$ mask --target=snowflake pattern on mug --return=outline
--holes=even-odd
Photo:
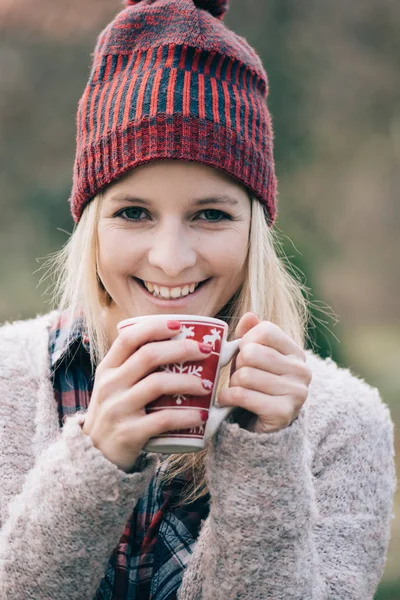
[[[202,381],[203,385],[206,389],[211,390],[213,386],[213,382],[207,379],[203,379]]]
[[[197,377],[201,377],[202,372],[204,367],[196,365],[172,364],[174,365],[165,365],[160,368],[165,372],[170,373],[177,373],[181,374],[185,373],[197,376]],[[173,396],[176,400],[176,404],[180,405],[183,401],[187,399],[186,395],[180,394],[174,394]],[[212,388],[212,382],[208,382],[210,383]]]
[[[180,340],[189,338],[193,338],[195,336],[194,327],[195,326],[189,326],[183,325],[180,333],[176,336],[175,337],[176,340]]]

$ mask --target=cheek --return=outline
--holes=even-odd
[[[235,235],[228,238],[216,240],[216,242],[211,246],[209,246],[209,255],[216,268],[223,274],[240,273],[246,261],[248,250],[247,236],[243,235]]]
[[[132,243],[132,239],[125,232],[120,229],[99,230],[99,248],[98,253],[99,271],[104,273],[112,271],[114,273],[123,272],[130,268],[137,260],[138,256],[138,251],[137,244]]]

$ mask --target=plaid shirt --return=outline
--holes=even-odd
[[[209,510],[209,496],[204,497],[190,504],[179,504],[180,497],[190,474],[185,474],[167,485],[162,479],[162,467],[160,465],[145,494],[139,500],[126,526],[119,543],[110,558],[104,576],[96,593],[95,600],[175,600],[182,580],[183,572],[190,558],[203,520],[207,517]],[[53,386],[58,409],[60,428],[62,428],[64,418],[88,407],[93,387],[94,376],[89,357],[89,344],[82,319],[76,319],[70,339],[61,314],[50,331],[49,346]]]

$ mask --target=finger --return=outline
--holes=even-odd
[[[226,388],[219,393],[218,401],[221,406],[239,407],[262,418],[264,422],[268,422],[275,427],[279,428],[289,425],[298,415],[301,409],[302,403],[294,403],[291,397],[285,396],[271,396],[247,389],[236,386],[231,388]]]
[[[179,364],[191,361],[200,361],[210,356],[212,349],[212,345],[207,345],[209,350],[205,351],[205,345],[192,340],[184,339],[186,340],[171,340],[145,344],[126,360],[115,375],[118,379],[118,385],[133,385],[162,365],[177,363]],[[204,368],[200,366],[200,371]]]
[[[289,355],[284,355],[273,348],[269,346],[265,346],[254,342],[248,342],[242,348],[236,358],[236,368],[237,370],[245,366],[249,366],[273,373],[277,375],[289,375],[295,379],[310,383],[311,379],[311,370],[304,362],[299,360],[297,356]]]
[[[252,312],[246,312],[241,318],[236,328],[235,333],[235,339],[242,337],[256,325],[260,322],[260,319],[256,313]]]
[[[149,414],[144,417],[141,422],[141,433],[146,441],[153,437],[171,431],[189,429],[203,425],[204,425],[204,421],[199,410],[193,409],[163,409]]]
[[[266,321],[262,321],[244,335],[240,344],[240,350],[247,343],[254,342],[268,346],[273,348],[284,355],[293,355],[298,357],[304,362],[306,362],[306,355],[303,349],[289,336],[280,328],[272,322]]]
[[[171,339],[180,332],[180,329],[171,329],[168,325],[168,320],[158,318],[153,320],[146,320],[134,324],[121,330],[106,356],[101,363],[101,368],[115,368],[120,366],[134,353],[142,346],[148,342],[166,340]]]
[[[248,331],[253,327],[260,322],[259,316],[252,312],[248,312],[243,315],[240,320],[235,330],[235,339],[242,337]],[[232,375],[236,369],[237,354],[235,355],[231,361],[230,374]]]
[[[157,372],[149,375],[127,391],[122,395],[115,394],[110,397],[109,401],[104,403],[104,408],[109,414],[108,416],[114,420],[118,420],[141,410],[148,404],[160,397],[166,395],[174,397],[183,396],[206,396],[212,393],[212,388],[210,389],[207,384],[203,384],[201,379],[193,375],[161,372]]]
[[[277,375],[255,368],[246,366],[239,369],[232,375],[229,387],[233,387],[237,386],[269,395],[280,396],[291,395],[293,398],[302,397],[307,394],[307,386],[287,376]]]

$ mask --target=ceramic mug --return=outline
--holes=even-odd
[[[181,323],[181,332],[172,338],[176,340],[188,338],[201,343],[206,343],[212,345],[212,352],[205,359],[198,361],[190,361],[179,364],[170,364],[164,365],[156,370],[174,373],[187,373],[199,377],[210,384],[210,394],[203,396],[198,396],[178,394],[161,396],[146,406],[146,413],[167,409],[174,409],[194,408],[208,413],[207,421],[203,425],[191,429],[170,431],[150,439],[144,448],[146,451],[167,454],[199,451],[203,449],[207,440],[216,432],[221,423],[233,409],[228,407],[221,408],[214,405],[218,380],[221,367],[226,366],[232,359],[239,347],[240,339],[232,341],[227,341],[228,325],[222,320],[203,316],[172,314],[170,315],[150,315],[133,318],[118,322],[118,332],[127,327],[134,326],[137,322],[149,319],[175,320]]]

